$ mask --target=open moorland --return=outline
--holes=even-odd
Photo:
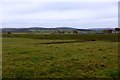
[[[117,34],[3,34],[2,43],[3,48],[2,46],[3,54],[2,52],[3,58],[3,78],[114,78],[118,77],[118,49],[119,35]]]

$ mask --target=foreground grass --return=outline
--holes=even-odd
[[[66,78],[64,77],[73,78],[109,78],[116,77],[116,72],[118,68],[118,56],[118,42],[104,41],[96,40],[98,41],[77,42],[73,43],[49,44],[42,44],[40,43],[58,42],[62,42],[75,41],[73,40],[46,40],[48,39],[43,40],[26,38],[15,37],[3,37],[3,78],[49,78]]]

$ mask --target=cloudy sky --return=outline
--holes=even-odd
[[[5,2],[1,2],[0,11],[1,23],[1,27],[5,28],[8,27],[14,27],[18,28],[23,27],[66,27],[83,28],[111,28],[117,27],[118,23],[118,2],[112,2],[114,1],[108,2],[104,2],[105,0],[102,2],[94,2],[96,1],[88,2],[67,2],[52,2],[32,2],[28,1],[24,2],[14,2],[16,1],[11,2],[7,1]]]

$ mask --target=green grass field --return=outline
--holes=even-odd
[[[114,78],[118,76],[117,71],[118,73],[118,42],[117,35],[103,35],[105,34],[99,35],[101,34],[95,35],[53,35],[28,34],[13,34],[9,35],[4,33],[3,38],[2,44],[3,54],[2,52],[3,58],[3,78]]]

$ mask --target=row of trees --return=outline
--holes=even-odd
[[[60,31],[58,30],[53,33],[58,34],[64,34],[66,33],[71,34],[69,33],[77,34],[79,32],[77,30],[67,31]]]
[[[67,34],[73,33],[74,34],[78,34],[80,32],[77,30],[67,31],[63,31],[57,30],[51,34],[62,34],[69,33]],[[111,29],[107,30],[103,30],[102,33],[110,34],[113,33],[120,33],[120,28],[116,28],[113,30]],[[7,32],[7,34],[11,34],[11,32]],[[40,31],[37,32],[40,33]]]
[[[120,33],[120,28],[116,28],[113,30],[111,29],[107,30],[103,30],[103,33],[108,33],[109,34],[114,32],[115,33]]]
[[[120,28],[115,28],[114,30],[110,29],[107,30],[103,30],[103,33],[111,34],[112,33],[120,33]],[[71,32],[67,32],[70,33],[76,34],[80,33],[76,30],[72,30]],[[55,33],[63,34],[66,32],[64,31],[58,31]]]

